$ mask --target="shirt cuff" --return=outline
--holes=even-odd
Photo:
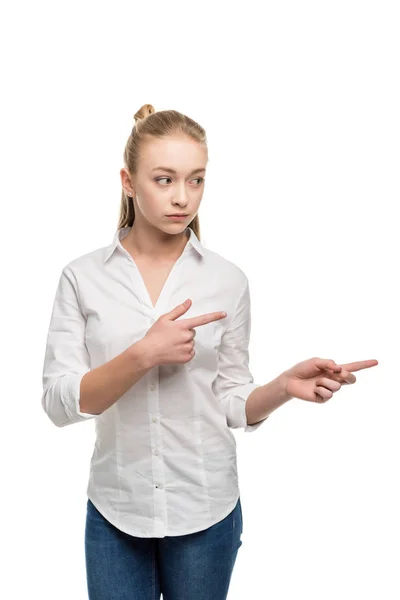
[[[249,424],[247,423],[246,412],[245,407],[246,409],[246,402],[242,402],[243,420],[243,424],[244,432],[253,432],[256,430],[268,419],[269,415],[260,421],[256,422],[257,423]],[[252,384],[248,384],[252,387],[249,390],[245,399],[247,401],[248,397],[253,390],[259,387],[263,384],[258,384],[254,383]]]
[[[94,414],[81,412],[80,407],[80,387],[81,381],[85,373],[83,374],[77,374],[70,377],[69,386],[68,384],[66,397],[64,403],[64,407],[67,414],[71,422],[76,422],[93,418],[99,415]]]
[[[248,424],[246,416],[246,401],[253,390],[261,386],[263,384],[252,383],[251,383],[238,386],[225,398],[221,401],[224,403],[228,426],[231,428],[243,428],[245,432],[252,432],[259,428],[269,415],[259,422],[252,424]]]

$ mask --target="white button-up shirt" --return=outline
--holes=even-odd
[[[175,536],[203,530],[220,521],[232,511],[239,497],[235,439],[231,428],[243,428],[247,432],[255,431],[266,419],[252,425],[247,425],[245,407],[249,393],[260,385],[255,383],[249,370],[250,306],[249,283],[243,271],[235,264],[203,246],[191,228],[185,229],[189,241],[172,268],[154,307],[135,261],[120,243],[131,227],[118,229],[111,245],[97,249],[73,260],[62,269],[51,315],[44,361],[42,406],[53,423],[60,427],[91,419],[95,419],[96,441],[91,460],[87,496],[110,523],[130,535],[141,537]],[[196,328],[194,357],[187,363],[155,366],[100,416],[80,412],[80,382],[86,373],[112,359],[143,337],[158,317],[184,302],[188,297],[193,302],[183,319],[217,311],[227,311],[227,317]]]

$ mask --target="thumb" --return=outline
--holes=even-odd
[[[166,314],[167,319],[171,320],[175,320],[179,317],[187,312],[191,305],[191,300],[187,299],[184,303],[180,304]]]

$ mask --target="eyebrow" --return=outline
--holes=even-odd
[[[153,171],[157,170],[161,170],[174,174],[176,174],[176,171],[173,169],[161,166],[158,166],[151,170]],[[190,175],[201,172],[207,170],[204,168],[200,168],[193,170],[190,174]]]

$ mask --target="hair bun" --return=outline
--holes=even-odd
[[[151,114],[155,112],[155,111],[154,107],[150,104],[145,104],[135,113],[134,117],[135,123],[138,121],[147,117]]]

